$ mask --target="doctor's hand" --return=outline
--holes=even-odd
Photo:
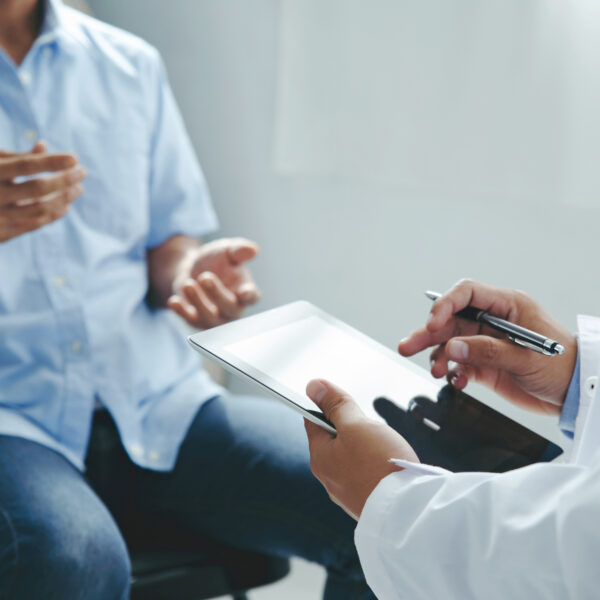
[[[47,154],[45,144],[39,141],[30,152],[22,153],[0,152],[0,242],[4,242],[28,232],[38,229],[66,215],[71,203],[84,191],[79,182],[86,176],[85,170],[77,164],[77,158],[71,154]],[[21,177],[30,177],[24,181],[14,181]],[[35,177],[43,173],[53,173],[49,175]]]
[[[231,238],[213,241],[189,250],[173,282],[173,294],[167,301],[167,305],[191,325],[200,329],[206,329],[222,324],[240,317],[246,307],[257,302],[261,294],[245,264],[258,254],[258,246],[254,242],[241,238]]]
[[[431,354],[431,374],[438,378],[446,376],[449,382],[460,390],[470,381],[478,381],[519,406],[539,413],[558,414],[565,398],[577,358],[577,343],[575,337],[545,311],[537,302],[521,291],[509,290],[469,280],[462,280],[433,303],[429,319],[425,325],[400,342],[398,349],[403,356],[411,356],[429,347],[434,348]],[[473,306],[556,340],[566,348],[563,355],[547,356],[519,346],[509,341],[506,335],[488,327],[453,315],[467,306]]]
[[[305,426],[309,441],[312,472],[323,485],[333,501],[344,509],[349,515],[358,520],[367,499],[380,481],[391,473],[402,469],[389,462],[390,457],[419,462],[415,452],[401,436],[388,426],[368,419],[353,399],[343,391],[327,381],[317,379],[310,382],[305,392],[317,405],[338,431],[335,437],[321,427],[305,419]]]

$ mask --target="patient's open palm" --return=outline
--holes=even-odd
[[[168,301],[168,306],[193,326],[204,329],[225,323],[241,316],[245,307],[256,302],[261,295],[245,263],[257,256],[258,248],[254,242],[241,238],[228,238],[211,242],[191,251],[174,283],[174,294]]]

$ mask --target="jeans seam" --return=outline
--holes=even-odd
[[[17,572],[19,565],[19,555],[18,538],[17,533],[11,518],[7,511],[0,505],[0,514],[6,522],[9,530],[12,537],[12,543],[14,558],[14,567],[12,580],[7,586],[7,591],[10,592],[12,587],[14,589],[14,583],[16,580]],[[10,597],[7,593],[7,598],[11,598]]]

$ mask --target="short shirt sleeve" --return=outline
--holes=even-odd
[[[156,247],[174,235],[180,234],[192,237],[198,237],[217,230],[218,222],[210,197],[207,185],[168,82],[162,60],[156,55],[154,124],[150,152],[149,193],[150,197],[150,224],[147,242],[147,248]]]

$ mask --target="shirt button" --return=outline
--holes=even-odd
[[[23,85],[29,85],[31,82],[31,76],[29,72],[25,71],[19,71],[18,76]]]
[[[31,142],[36,140],[37,138],[37,132],[32,129],[28,129],[24,131],[24,136],[26,140]]]
[[[64,277],[60,276],[56,276],[53,280],[53,284],[57,287],[62,287],[66,284],[66,280]]]
[[[72,344],[72,351],[77,354],[78,353],[81,351],[82,347],[82,343],[79,341],[74,341]]]
[[[43,51],[43,55],[46,57],[50,57],[52,54],[52,49],[49,47],[45,47]]]
[[[159,453],[153,451],[149,453],[149,459],[150,461],[155,463],[158,462],[158,461],[160,457]]]
[[[595,388],[597,384],[598,377],[596,376],[592,376],[588,378],[587,378],[585,382],[584,386],[586,393],[589,397],[593,396],[595,391]]]
[[[137,458],[141,458],[143,456],[144,452],[143,448],[138,444],[136,444],[132,446],[131,451],[132,455]]]

